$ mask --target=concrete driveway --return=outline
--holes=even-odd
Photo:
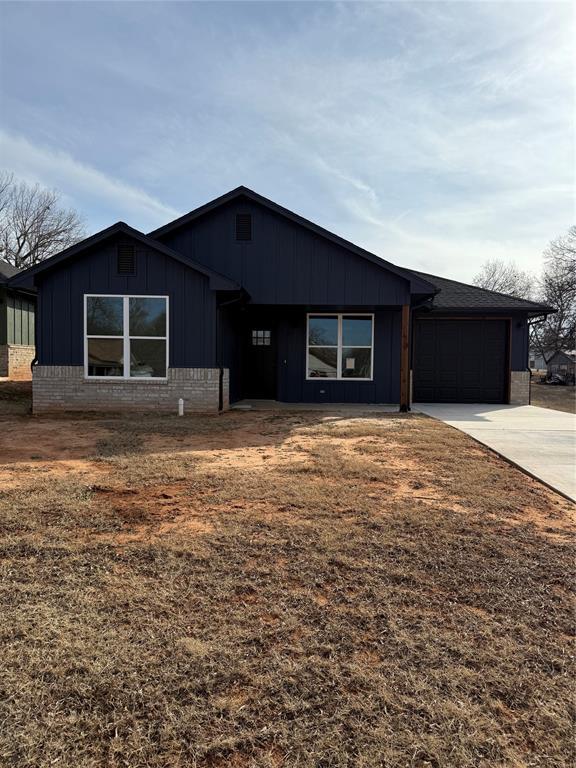
[[[576,501],[576,416],[559,411],[531,406],[445,404],[430,404],[416,403],[412,409],[427,414],[463,431],[520,467],[531,475]]]

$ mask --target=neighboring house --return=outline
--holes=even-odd
[[[529,366],[531,370],[538,371],[546,370],[547,366],[547,359],[554,353],[550,351],[543,353],[534,349],[531,349],[529,355]]]
[[[574,379],[576,354],[572,352],[556,351],[549,359],[547,363],[547,375],[558,374],[569,379]]]
[[[147,235],[119,222],[12,279],[12,284],[39,290],[38,363],[34,370],[34,410],[73,409],[142,409],[176,411],[179,397],[184,399],[188,410],[217,411],[240,399],[269,399],[292,403],[389,403],[408,410],[411,401],[525,403],[529,400],[528,318],[548,314],[552,308],[393,265],[242,186]]]
[[[36,298],[34,289],[27,289],[8,287],[9,280],[20,272],[6,261],[0,260],[0,377],[8,377],[12,379],[26,379],[31,377],[31,364],[35,356],[35,312]]]

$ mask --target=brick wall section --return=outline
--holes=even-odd
[[[22,345],[11,345],[7,345],[8,371],[8,375],[10,379],[19,380],[29,380],[32,378],[31,369],[31,364],[36,354],[34,346]]]
[[[33,378],[33,412],[37,414],[56,411],[106,411],[110,412],[133,411],[145,411],[177,413],[179,398],[184,398],[185,412],[217,412],[219,396],[219,368],[169,368],[167,381],[142,380],[134,379],[129,381],[113,380],[86,380],[82,366],[35,366]],[[224,408],[228,408],[229,371],[225,368],[223,382]]]
[[[511,371],[510,404],[517,405],[528,405],[530,400],[530,375],[529,371]]]

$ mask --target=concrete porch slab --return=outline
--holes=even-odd
[[[265,400],[248,399],[235,402],[229,407],[233,410],[283,411],[315,411],[345,413],[356,415],[363,413],[399,413],[399,406],[396,404],[376,404],[346,403],[288,403],[271,400]]]
[[[433,404],[419,403],[414,405],[413,409],[440,420],[468,434],[545,484],[576,502],[576,415],[532,406],[447,404]]]

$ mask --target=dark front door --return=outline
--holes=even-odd
[[[506,403],[508,370],[508,324],[506,320],[447,320],[417,320],[415,324],[413,364],[413,401],[418,402],[487,403]]]
[[[263,399],[276,399],[276,338],[275,329],[270,322],[256,322],[248,324],[245,331],[243,368],[243,394],[244,398]]]

